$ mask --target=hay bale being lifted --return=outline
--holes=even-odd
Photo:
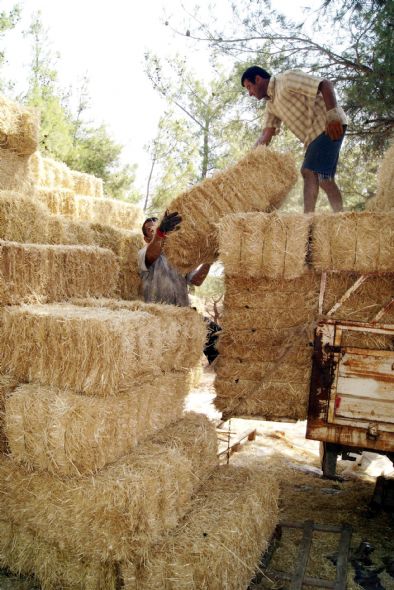
[[[259,147],[249,153],[237,164],[205,180],[177,197],[169,206],[169,210],[179,212],[183,220],[179,230],[168,236],[165,246],[165,252],[170,262],[182,273],[189,272],[199,264],[205,262],[213,262],[218,256],[218,240],[216,224],[227,214],[245,211],[269,211],[280,206],[296,181],[297,174],[292,156],[275,152],[265,147]]]
[[[258,568],[261,555],[266,549],[277,522],[278,516],[277,500],[279,491],[276,481],[266,471],[263,466],[256,462],[253,467],[221,466],[204,485],[192,501],[190,511],[174,532],[168,533],[160,544],[153,546],[143,564],[137,567],[133,563],[120,565],[125,590],[160,588],[162,590],[239,590],[248,586]]]
[[[97,247],[79,246],[56,246],[8,242],[0,240],[0,305],[10,305],[25,302],[45,302],[64,301],[71,297],[86,296],[114,296],[117,286],[119,269],[115,255],[109,250]]]
[[[206,335],[204,320],[192,310],[162,305],[156,316],[142,307],[136,311],[81,307],[64,304],[52,305],[30,305],[4,308],[2,314],[0,340],[3,353],[0,359],[0,371],[14,375],[21,381],[35,381],[44,385],[52,385],[63,388],[69,388],[88,395],[109,396],[118,396],[132,391],[136,380],[143,379],[147,380],[168,370],[188,370],[196,365],[201,355]],[[173,307],[175,311],[169,321],[162,319],[168,314],[167,307]],[[190,330],[192,337],[183,337]],[[167,327],[167,331],[162,330],[163,325]]]
[[[316,271],[379,272],[394,272],[394,213],[389,212],[385,213],[365,211],[314,215],[313,222],[312,265]]]
[[[125,397],[110,399],[79,395],[66,390],[34,384],[21,385],[8,395],[5,404],[5,431],[12,459],[30,469],[45,470],[56,475],[69,476],[95,472],[126,454],[139,443],[150,437],[155,432],[181,419],[185,397],[188,393],[189,377],[186,373],[168,372],[142,385],[136,383],[134,389]]]
[[[47,542],[75,554],[101,560],[119,561],[129,559],[136,555],[143,556],[150,545],[159,540],[165,531],[175,527],[178,521],[187,512],[191,497],[217,466],[217,445],[215,428],[204,415],[191,414],[168,429],[166,433],[140,445],[133,452],[94,475],[63,479],[42,473],[26,471],[5,456],[0,456],[0,520],[14,522],[21,530],[36,534]]]
[[[239,276],[241,270],[243,278],[274,278],[293,279],[307,272],[307,267],[305,261],[311,220],[309,216],[292,214],[279,214],[275,212],[269,214],[257,213],[243,213],[226,216],[220,221],[219,228],[220,258],[225,267],[226,276]]]

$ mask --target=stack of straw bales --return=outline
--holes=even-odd
[[[218,466],[216,431],[213,424],[203,415],[184,412],[184,401],[191,384],[190,372],[200,360],[207,329],[201,316],[191,309],[114,299],[118,294],[136,295],[137,251],[141,245],[142,235],[100,224],[103,220],[119,226],[142,222],[137,210],[102,198],[102,185],[36,153],[24,175],[35,179],[36,199],[12,190],[0,190],[0,497],[0,565],[14,572],[36,576],[44,590],[117,590],[122,584],[128,588],[149,588],[155,579],[162,588],[219,588],[246,588],[276,523],[278,490],[275,482],[262,471]],[[6,152],[20,144],[8,133]],[[2,188],[26,188],[20,175],[19,185]],[[192,568],[187,567],[192,554]]]
[[[33,182],[35,197],[47,206],[50,212],[55,215],[62,215],[76,221],[86,221],[94,223],[108,224],[116,228],[132,230],[140,229],[143,219],[143,213],[140,208],[132,204],[115,199],[104,198],[103,189],[103,181],[95,176],[71,170],[64,163],[43,157],[36,151],[30,159],[30,176]]]
[[[366,280],[339,309],[334,318],[371,321],[379,310],[392,299],[394,287],[394,216],[391,212],[383,213],[363,212],[304,216],[306,215],[250,213],[228,216],[221,222],[219,231],[220,255],[225,271],[225,289],[224,310],[215,385],[217,393],[216,405],[226,415],[251,415],[271,419],[305,419],[308,401],[314,326],[318,320],[321,273],[327,272],[323,313],[327,313],[361,274],[371,273]],[[371,337],[361,332],[350,339],[350,345],[384,348],[393,346],[385,336]],[[382,321],[394,321],[394,310],[390,307]]]
[[[38,141],[39,121],[37,113],[30,109],[25,108],[11,101],[0,95],[0,190],[14,190],[27,191],[32,189],[32,183],[29,173],[29,159],[32,153],[37,149]]]
[[[98,292],[96,296],[111,296],[110,289],[113,274],[118,273],[117,292],[124,299],[135,299],[139,297],[140,289],[140,278],[138,268],[138,250],[144,245],[141,232],[133,232],[114,228],[110,226],[85,222],[72,221],[60,215],[51,215],[45,206],[33,198],[11,191],[0,191],[0,239],[9,242],[20,242],[24,244],[24,250],[29,256],[29,248],[35,253],[30,255],[37,258],[38,248],[32,248],[27,244],[78,245],[91,246],[90,253],[97,252],[97,246],[101,249],[105,248],[111,250],[116,257],[113,268],[109,275],[109,287],[104,291]],[[107,265],[103,258],[103,268],[90,268],[97,276],[101,273],[104,281]],[[3,265],[1,272],[6,281],[13,270]],[[68,296],[79,296],[76,292]],[[46,272],[50,269],[46,267],[42,272]],[[52,252],[61,250],[52,248]],[[6,244],[2,244],[3,252]],[[88,249],[85,254],[85,259],[88,254]],[[96,263],[99,267],[97,258]]]
[[[297,178],[294,160],[289,154],[281,154],[264,147],[259,147],[251,152],[235,165],[195,186],[179,196],[170,204],[169,209],[180,213],[183,220],[179,230],[168,236],[165,247],[167,257],[174,266],[184,273],[194,269],[199,263],[212,262],[217,258],[219,248],[216,224],[227,214],[245,211],[268,211],[280,207],[288,193],[295,183]]]
[[[122,577],[127,588],[149,588],[151,576],[163,582],[163,588],[173,588],[175,570],[180,582],[193,580],[195,589],[205,587],[219,590],[231,580],[232,588],[246,587],[276,523],[278,491],[274,481],[260,472],[224,467],[217,472],[217,445],[215,428],[204,415],[183,413],[183,403],[188,387],[188,369],[199,359],[205,336],[205,324],[194,310],[133,302],[84,299],[78,304],[28,305],[3,308],[1,323],[1,368],[4,397],[4,431],[9,455],[0,455],[0,493],[3,499],[0,509],[0,564],[18,572],[36,575],[44,589],[69,588],[115,590]],[[193,569],[187,573],[188,548],[193,545]],[[232,518],[223,524],[224,512]],[[211,566],[215,577],[208,583]]]
[[[88,197],[79,194],[75,195],[76,215],[74,218],[80,221],[89,221],[95,223],[107,224],[122,229],[140,229],[144,219],[142,210],[137,206],[117,199]]]
[[[74,190],[73,171],[69,169],[67,165],[48,157],[43,157],[37,150],[31,157],[29,162],[30,166],[30,174],[34,184],[42,190],[50,191],[51,189],[68,190]]]
[[[98,297],[110,297],[115,295],[118,282],[118,266],[115,255],[109,250],[96,247],[62,246],[54,246],[38,244],[24,244],[0,240],[0,305],[7,305],[32,300],[44,302],[66,300],[71,297],[76,297],[89,294]]]
[[[377,193],[371,200],[367,202],[367,207],[374,211],[384,210],[387,211],[394,209],[394,143],[393,143],[386,152],[379,168],[377,180]]]
[[[122,574],[125,590],[160,588],[164,590],[175,590],[181,588],[193,590],[209,589],[214,590],[239,590],[247,587],[254,573],[262,551],[266,549],[268,541],[275,526],[278,514],[276,500],[278,494],[276,481],[257,465],[250,468],[232,466],[221,466],[193,499],[190,511],[174,532],[167,534],[162,542],[157,545],[143,564],[135,563],[122,564]]]

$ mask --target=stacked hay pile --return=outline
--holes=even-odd
[[[37,152],[30,158],[30,175],[34,184],[36,197],[44,203],[54,215],[63,215],[75,221],[85,221],[109,225],[115,228],[131,230],[139,230],[143,220],[143,214],[141,209],[135,205],[115,199],[104,197],[103,180],[89,174],[83,173],[69,169],[65,164],[42,156]]]
[[[225,271],[225,289],[224,310],[215,385],[217,393],[216,404],[226,417],[234,415],[257,416],[273,420],[306,418],[312,355],[313,331],[319,316],[319,299],[322,272],[327,272],[324,298],[323,315],[329,311],[361,274],[372,273],[335,313],[335,318],[369,321],[393,298],[394,284],[394,214],[363,212],[307,216],[303,215],[250,213],[229,216],[220,223],[220,255]],[[385,337],[369,339],[361,332],[350,344],[384,347],[393,345]],[[394,310],[392,305],[387,311],[382,321],[394,321]]]
[[[388,211],[394,209],[394,142],[386,152],[379,168],[377,180],[377,194],[367,203],[368,209],[377,211],[382,210]]]
[[[183,273],[193,270],[198,264],[212,262],[217,259],[219,247],[217,232],[217,223],[227,214],[246,211],[270,211],[280,206],[296,181],[297,175],[293,158],[288,154],[281,154],[262,146],[252,151],[235,165],[198,184],[175,199],[168,207],[170,211],[178,211],[183,220],[179,230],[168,236],[165,247],[166,254],[172,265]]]
[[[36,575],[43,590],[115,590],[123,584],[128,588],[150,588],[152,579],[159,580],[161,588],[177,588],[186,581],[189,588],[214,590],[247,587],[277,521],[277,484],[260,470],[218,467],[216,429],[203,414],[184,414],[184,399],[189,390],[190,370],[199,361],[206,336],[205,322],[193,309],[115,300],[119,283],[119,259],[128,255],[122,249],[131,246],[116,229],[96,224],[86,225],[50,215],[44,205],[13,191],[0,191],[0,497],[0,565],[16,573]],[[85,246],[71,244],[78,239],[84,240]]]
[[[125,299],[135,299],[139,297],[140,285],[140,279],[138,269],[138,250],[144,245],[141,232],[132,232],[118,229],[104,225],[72,221],[60,215],[51,215],[46,207],[35,199],[13,191],[0,191],[0,240],[10,242],[20,242],[25,244],[24,251],[28,251],[30,247],[26,244],[79,245],[90,246],[92,251],[103,248],[111,250],[115,256],[115,266],[119,265],[120,269],[117,288],[118,295]],[[3,256],[1,259],[3,282],[13,281],[12,276],[15,270]],[[13,264],[27,265],[27,259],[25,255],[23,258],[13,257]],[[2,243],[2,252],[5,252],[4,247],[8,244]],[[32,265],[34,256],[29,258]],[[33,252],[37,253],[37,248],[32,248]],[[105,273],[105,265],[101,272]],[[53,247],[53,251],[60,250]],[[98,268],[94,272],[100,272]]]
[[[183,414],[183,402],[188,389],[188,369],[198,361],[205,337],[205,324],[194,310],[120,301],[83,299],[72,303],[4,307],[1,317],[0,365],[4,412],[3,425],[8,454],[0,455],[0,565],[13,571],[36,575],[44,589],[66,588],[115,590],[121,576],[128,588],[150,587],[151,578],[161,580],[163,588],[174,588],[185,578],[193,588],[222,588],[230,578],[234,588],[246,587],[277,521],[277,483],[260,470],[218,468],[216,430],[204,415]]]
[[[28,191],[32,189],[32,182],[29,173],[29,158],[37,148],[38,144],[38,140],[39,122],[37,113],[33,110],[22,107],[0,95],[0,190],[12,190],[24,192]]]

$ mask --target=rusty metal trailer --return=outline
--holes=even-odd
[[[392,337],[394,342],[394,324],[381,322],[387,310],[394,304],[392,297],[370,323],[335,319],[334,315],[342,303],[366,278],[361,276],[356,282],[325,316],[318,324],[315,333],[311,383],[309,401],[306,438],[321,441],[323,449],[322,458],[322,470],[325,477],[335,477],[337,454],[353,451],[369,450],[385,454],[394,462],[394,351],[391,346],[386,350],[350,347],[343,344],[343,336],[350,332]],[[320,307],[322,308],[324,293],[324,280],[323,276],[320,297]]]

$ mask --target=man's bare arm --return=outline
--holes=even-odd
[[[193,276],[190,281],[194,286],[201,286],[209,272],[211,264],[202,264],[198,269]]]
[[[157,259],[158,259],[162,252],[163,243],[165,238],[164,236],[162,237],[158,236],[156,231],[150,243],[148,244],[145,255],[145,264],[148,269]]]
[[[276,127],[266,127],[256,142],[254,147],[256,147],[259,145],[268,145],[270,142],[276,131]]]
[[[326,107],[327,113],[326,133],[332,141],[338,140],[342,137],[344,130],[338,111],[336,96],[333,84],[328,80],[324,80],[319,84],[318,89],[321,93]]]

